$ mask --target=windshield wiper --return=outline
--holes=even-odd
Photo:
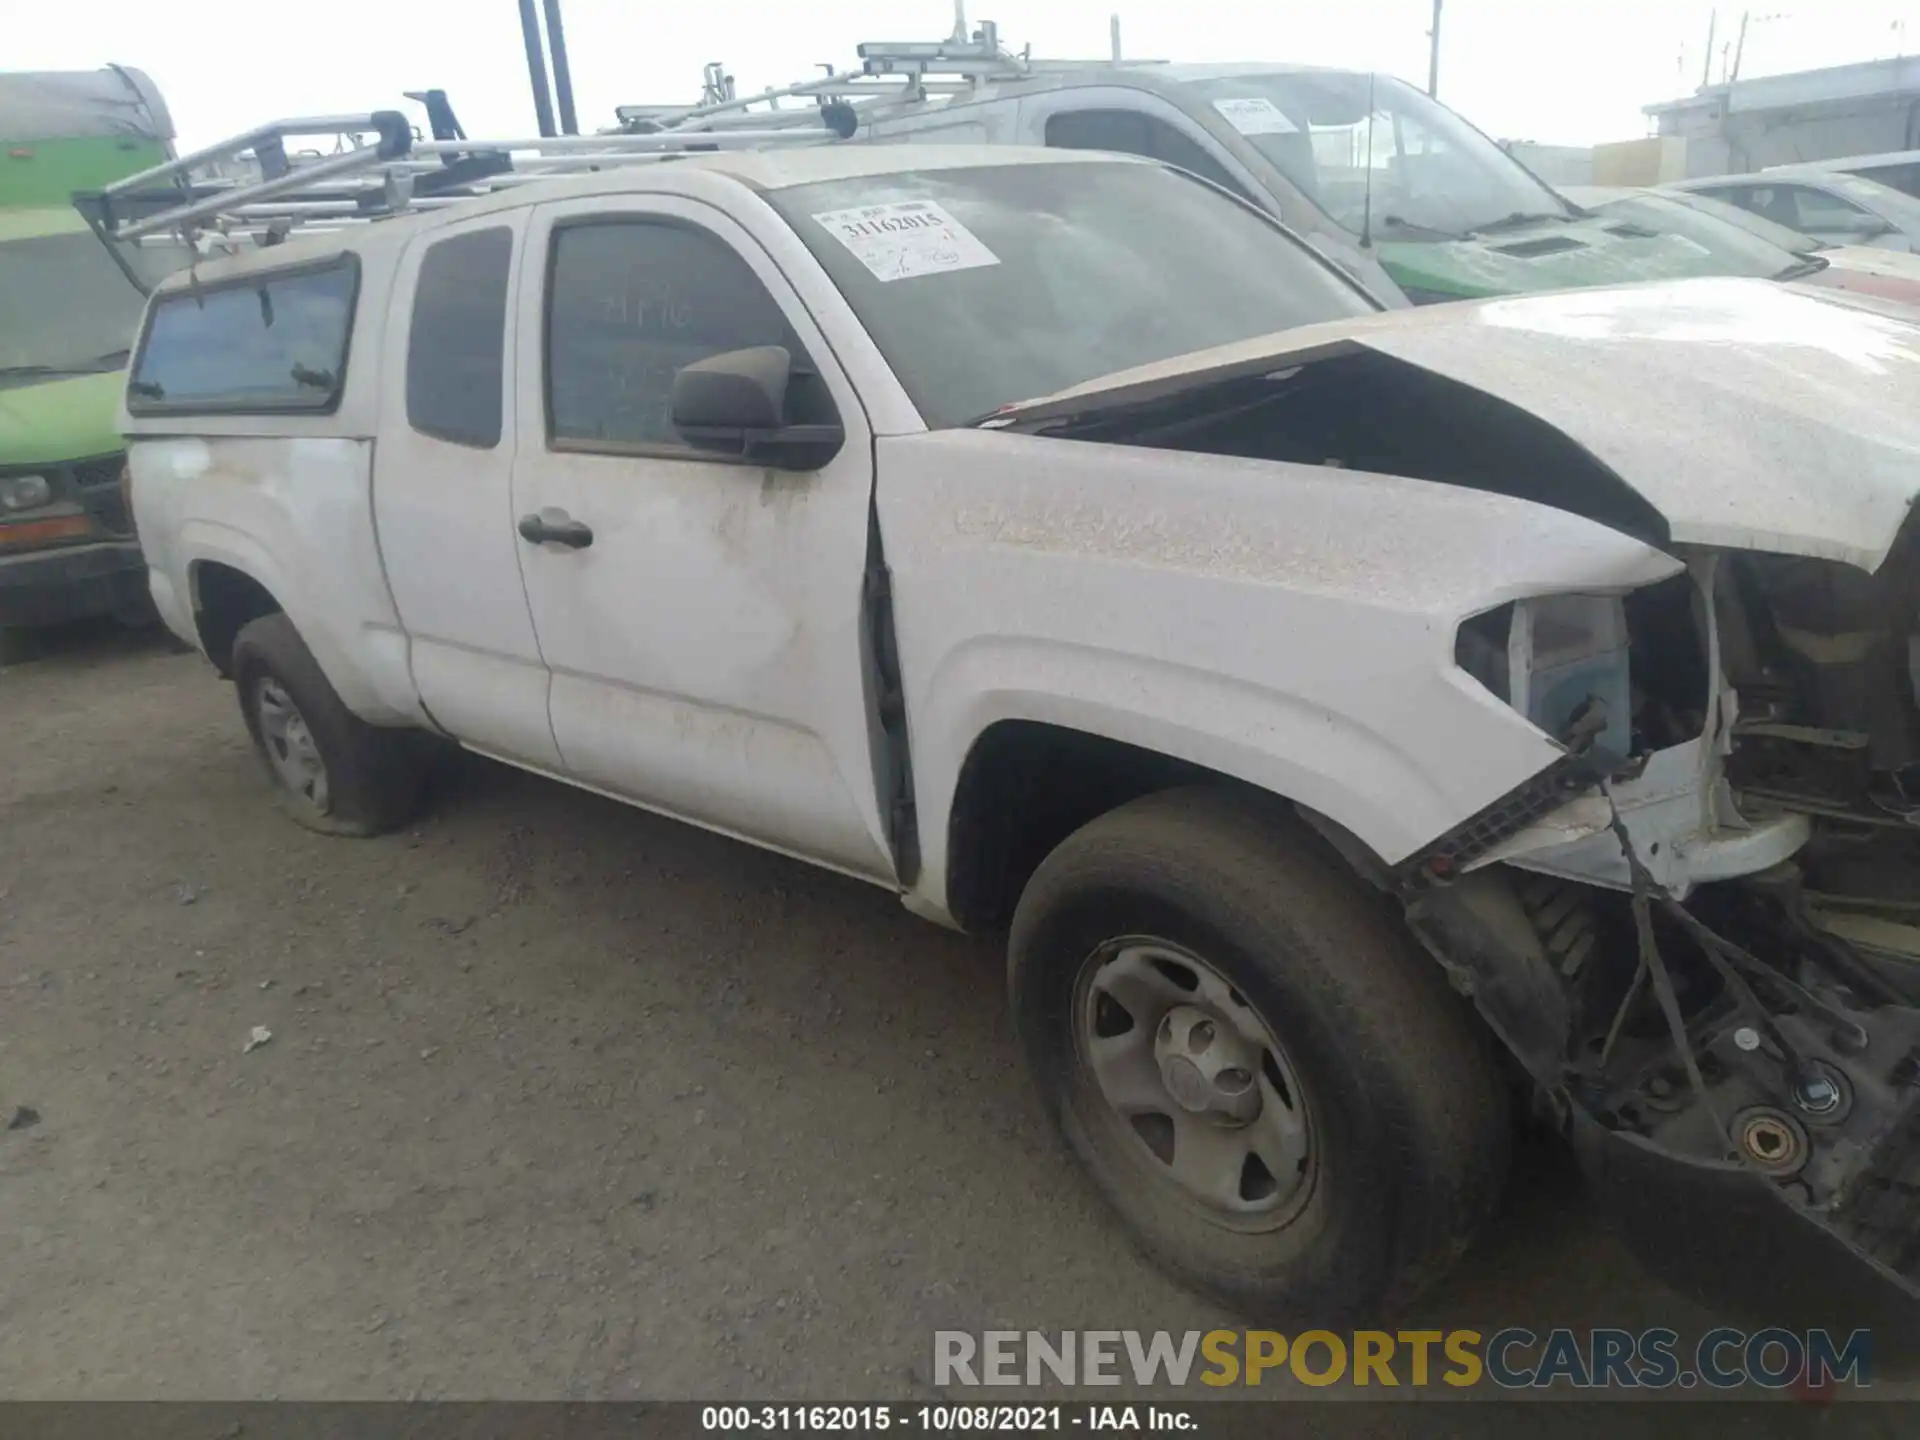
[[[1831,263],[1823,257],[1808,256],[1771,277],[1777,281],[1791,281],[1824,271]]]
[[[1456,240],[1467,238],[1463,234],[1452,232],[1438,227],[1411,221],[1399,215],[1389,214],[1381,217],[1379,223],[1381,228],[1406,231],[1416,231],[1442,240]]]
[[[1547,221],[1556,221],[1564,223],[1575,223],[1576,217],[1564,212],[1539,212],[1515,211],[1501,218],[1471,227],[1466,233],[1469,238]]]

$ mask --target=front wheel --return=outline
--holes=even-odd
[[[346,708],[287,616],[277,612],[248,623],[234,639],[232,666],[244,719],[280,805],[296,822],[324,834],[374,836],[403,824],[418,807],[424,781],[422,735],[370,726]]]
[[[1091,821],[1042,863],[1017,906],[1010,946],[1011,999],[1030,1065],[1068,1145],[1146,1251],[1181,1279],[1251,1316],[1276,1323],[1378,1322],[1447,1270],[1490,1214],[1502,1190],[1511,1135],[1506,1090],[1477,1021],[1387,908],[1291,817],[1228,791],[1197,787],[1154,795]]]

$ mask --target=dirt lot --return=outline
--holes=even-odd
[[[1019,1070],[996,950],[913,920],[887,894],[515,772],[466,761],[413,831],[373,843],[320,839],[272,810],[228,690],[198,658],[108,634],[81,633],[0,674],[0,1121],[26,1106],[39,1122],[0,1134],[0,1395],[11,1397],[924,1397],[934,1328],[1207,1327],[1226,1319],[1137,1260],[1054,1145]],[[1653,1284],[1589,1222],[1557,1149],[1530,1144],[1500,1233],[1418,1317],[1430,1324],[1698,1324],[1703,1316]],[[254,1026],[273,1039],[243,1055]]]

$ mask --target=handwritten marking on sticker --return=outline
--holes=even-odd
[[[907,201],[866,206],[814,214],[811,218],[830,232],[881,282],[1000,264],[997,256],[940,205],[930,201]]]
[[[1241,135],[1279,134],[1298,133],[1298,126],[1271,101],[1263,97],[1219,98],[1213,101],[1214,108]]]

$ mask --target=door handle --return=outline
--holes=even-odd
[[[549,509],[522,516],[517,525],[518,532],[525,541],[535,544],[554,543],[574,549],[582,549],[592,546],[594,536],[591,528],[583,522],[575,520],[562,510]]]

